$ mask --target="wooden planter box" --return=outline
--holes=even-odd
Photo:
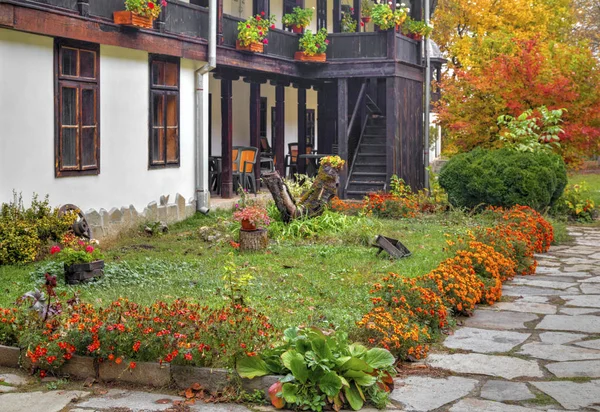
[[[154,19],[150,17],[141,16],[130,11],[114,11],[113,14],[114,23],[116,24],[129,26],[134,27],[145,28],[152,29]]]
[[[241,45],[239,40],[237,40],[236,43],[236,49],[238,50],[251,52],[258,53],[263,53],[264,49],[264,44],[262,43],[251,43],[251,44],[247,46],[243,46]]]
[[[305,53],[301,51],[297,51],[296,53],[295,51],[294,59],[298,61],[307,62],[322,63],[326,61],[326,55],[325,53],[321,53],[311,56],[306,55]]]
[[[74,264],[69,266],[65,265],[65,282],[68,284],[77,284],[84,281],[95,278],[99,278],[103,276],[104,260],[98,260],[93,262],[80,264]]]

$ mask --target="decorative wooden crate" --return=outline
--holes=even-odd
[[[98,260],[90,263],[74,264],[69,266],[65,265],[65,282],[68,284],[77,284],[87,280],[95,278],[99,278],[103,276],[104,260]]]
[[[148,28],[150,29],[153,28],[153,23],[154,19],[150,17],[141,16],[137,14],[130,11],[114,11],[113,14],[114,23],[116,24],[129,26],[133,27]]]
[[[297,51],[296,53],[295,51],[294,59],[298,61],[307,62],[322,63],[326,61],[326,54],[324,53],[314,54],[316,55],[310,56],[306,55],[303,51]]]
[[[239,40],[237,40],[236,43],[236,49],[239,50],[252,52],[257,53],[263,53],[264,51],[264,47],[263,43],[251,43],[251,44],[247,46],[243,46],[241,45]]]

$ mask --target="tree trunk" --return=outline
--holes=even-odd
[[[304,217],[314,217],[322,214],[325,207],[332,197],[336,196],[337,192],[337,186],[339,179],[339,170],[327,164],[320,166],[319,171],[311,188],[304,193],[299,200],[295,200],[290,193],[289,189],[277,171],[263,175],[263,180],[271,193],[277,207],[281,214],[283,222],[288,223],[294,219]]]

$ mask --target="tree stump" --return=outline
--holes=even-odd
[[[259,229],[251,231],[244,230],[240,230],[240,251],[256,251],[263,250],[267,248],[268,244],[267,229]]]

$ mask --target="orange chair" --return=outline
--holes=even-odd
[[[289,143],[288,146],[289,150],[288,155],[286,155],[285,165],[285,169],[288,169],[289,171],[287,174],[289,178],[292,178],[295,173],[297,173],[299,147],[298,143]],[[306,154],[311,154],[313,151],[313,145],[306,145]]]
[[[238,147],[239,151],[237,166],[233,168],[234,186],[237,180],[238,185],[241,185],[243,189],[247,190],[249,189],[255,194],[257,193],[254,172],[257,159],[258,149],[255,147]]]

